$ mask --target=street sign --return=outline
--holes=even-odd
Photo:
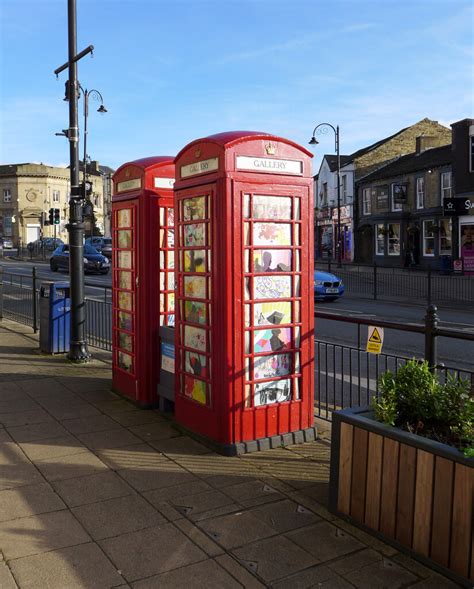
[[[383,328],[378,327],[374,326],[368,326],[368,335],[366,351],[370,353],[376,354],[380,354],[382,349],[384,337],[384,332]]]

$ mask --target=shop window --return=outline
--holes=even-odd
[[[425,189],[424,177],[418,177],[416,180],[416,208],[419,209],[424,209]]]
[[[430,257],[434,257],[435,234],[437,227],[434,220],[424,220],[423,223],[423,256]]]
[[[439,227],[439,255],[452,255],[452,219],[441,219]]]
[[[366,188],[364,189],[363,190],[363,215],[370,215],[371,213],[371,190],[370,188]]]
[[[441,193],[441,206],[443,206],[443,199],[447,198],[451,198],[452,194],[451,179],[451,172],[443,172],[440,177]]]
[[[401,185],[394,183],[392,183],[391,186],[391,210],[394,211],[401,211],[402,209],[402,203],[400,202],[399,195],[397,191],[397,187]]]
[[[376,242],[375,247],[376,245],[376,255],[385,255],[385,236],[386,232],[384,224],[376,224],[376,232],[375,236]]]
[[[9,189],[4,189],[3,192],[3,202],[11,202],[12,199],[11,194],[11,190]]]
[[[388,224],[388,255],[395,256],[400,255],[400,224]]]

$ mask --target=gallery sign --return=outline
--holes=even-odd
[[[181,167],[181,178],[184,178],[207,173],[218,170],[218,157],[214,157],[206,160],[204,160],[187,165]]]
[[[136,189],[140,189],[141,187],[141,178],[137,178],[135,179],[129,180],[117,183],[117,192],[121,192]]]
[[[295,160],[286,160],[271,158],[244,156],[236,156],[236,169],[270,173],[278,173],[298,175],[302,175],[303,171],[303,162]]]

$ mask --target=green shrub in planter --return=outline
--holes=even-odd
[[[372,402],[376,419],[383,422],[455,447],[469,455],[474,454],[474,399],[470,396],[470,381],[449,374],[445,383],[440,382],[438,375],[430,370],[428,363],[412,359],[395,372],[387,371],[379,379],[380,396]]]

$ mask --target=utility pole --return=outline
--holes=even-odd
[[[69,223],[67,227],[69,234],[69,241],[71,313],[70,346],[68,357],[73,362],[85,362],[90,358],[85,335],[85,319],[83,245],[84,237],[83,210],[83,196],[80,192],[79,179],[79,168],[78,145],[79,140],[78,117],[78,97],[77,62],[84,56],[93,51],[93,46],[88,47],[77,55],[77,33],[76,0],[68,0],[68,61],[55,71],[56,75],[67,68],[69,73],[67,97],[69,97],[69,129],[65,133],[69,141],[70,149],[70,182]]]

